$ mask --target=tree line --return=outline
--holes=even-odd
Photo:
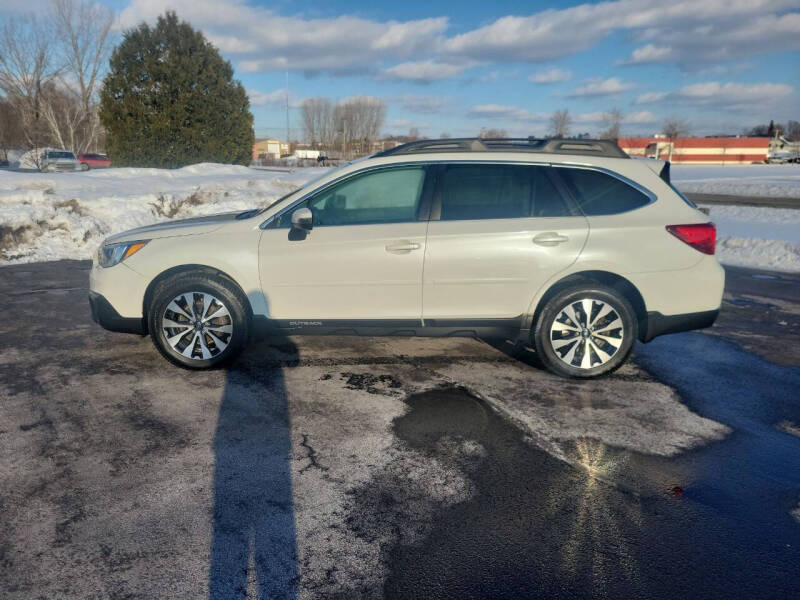
[[[102,128],[98,118],[97,105],[98,93],[112,48],[111,31],[114,20],[113,12],[100,4],[77,0],[52,0],[43,16],[31,16],[6,19],[0,30],[0,147],[33,148],[48,144],[81,152],[95,149],[100,145]]]
[[[355,96],[335,103],[327,98],[307,98],[301,104],[300,109],[305,139],[313,148],[337,153],[345,157],[370,153],[374,141],[378,140],[386,117],[386,102],[380,98],[365,96]]]
[[[42,15],[6,19],[0,28],[0,151],[55,147],[80,153],[104,148],[117,166],[177,167],[202,161],[247,164],[252,159],[253,123],[248,97],[241,83],[233,78],[233,67],[204,36],[168,10],[152,27],[144,22],[124,32],[118,45],[112,31],[115,15],[110,9],[90,0],[51,0]]]

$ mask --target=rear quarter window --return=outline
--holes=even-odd
[[[568,168],[558,168],[559,173],[574,196],[582,211],[588,216],[612,215],[631,211],[646,205],[650,203],[650,197],[629,184],[613,176],[603,172],[588,169]]]

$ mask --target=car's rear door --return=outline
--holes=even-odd
[[[412,165],[368,170],[327,187],[286,212],[264,231],[260,243],[259,265],[262,287],[267,299],[270,316],[275,319],[309,322],[309,327],[341,326],[365,324],[356,321],[371,321],[378,327],[378,320],[408,321],[408,326],[418,326],[421,318],[421,283],[430,193],[426,191],[426,167]],[[291,213],[299,207],[308,207],[314,215],[314,228],[306,233],[291,229]]]
[[[469,326],[472,321],[494,319],[512,321],[525,314],[537,290],[554,275],[571,265],[579,255],[588,235],[588,221],[562,192],[549,167],[517,164],[468,163],[441,166],[438,174],[427,238],[423,280],[423,317],[426,325],[443,326]],[[473,323],[477,326],[491,323]]]

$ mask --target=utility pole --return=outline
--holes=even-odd
[[[286,90],[285,107],[286,129],[286,142],[288,146],[290,143],[290,135],[289,100],[289,73],[287,68],[286,73]]]

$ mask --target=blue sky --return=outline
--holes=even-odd
[[[288,69],[293,138],[301,132],[298,106],[304,97],[326,96],[336,100],[359,94],[384,98],[388,107],[386,132],[405,133],[413,126],[431,138],[445,132],[455,136],[477,134],[482,127],[503,128],[513,135],[544,135],[551,112],[565,107],[573,116],[572,132],[596,133],[603,127],[602,113],[616,107],[625,114],[624,134],[652,134],[668,115],[686,118],[694,134],[737,133],[747,126],[771,120],[800,119],[800,0],[622,0],[607,2],[457,2],[408,0],[401,2],[263,2],[248,0],[108,0],[118,13],[120,30],[155,17],[169,7],[205,33],[231,62],[251,96],[257,136],[285,135],[286,73]],[[11,0],[5,12],[30,9],[31,1]]]

